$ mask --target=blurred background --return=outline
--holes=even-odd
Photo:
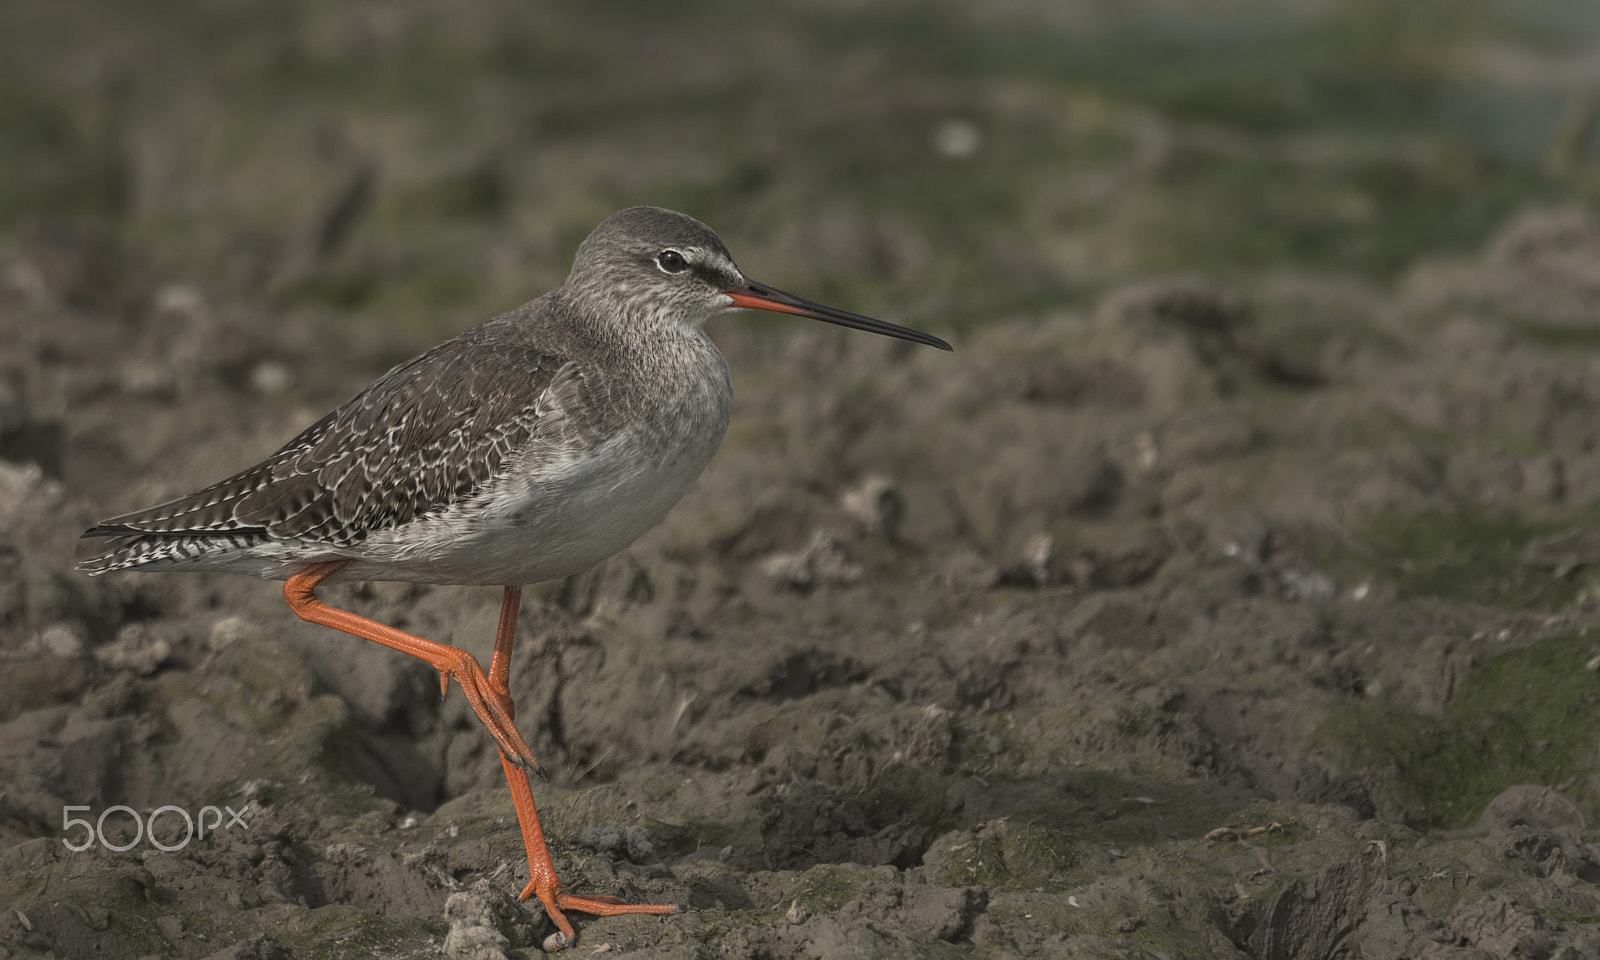
[[[14,2],[5,5],[0,77],[0,231],[12,238],[61,219],[112,231],[172,274],[238,287],[321,317],[384,314],[400,335],[431,341],[560,283],[576,241],[611,210],[642,201],[682,209],[719,228],[751,267],[822,295],[947,329],[1089,301],[1119,282],[1180,270],[1227,278],[1290,268],[1390,281],[1422,253],[1473,250],[1513,209],[1534,200],[1591,195],[1597,188],[1593,121],[1600,9],[1571,0],[1201,0],[1197,2],[807,2],[751,9],[736,3],[456,3]]]
[[[692,905],[685,917],[585,920],[584,942],[627,956],[1575,957],[1600,955],[1600,442],[1600,4],[1587,0],[821,0],[812,2],[7,0],[0,8],[0,905],[0,956],[256,960],[348,956],[532,957],[551,927],[514,897],[527,871],[492,746],[458,695],[402,656],[294,620],[273,586],[234,577],[80,576],[78,532],[98,519],[184,493],[254,462],[390,366],[562,283],[579,240],[614,210],[641,202],[679,209],[712,225],[750,276],[820,301],[949,336],[953,356],[764,314],[713,320],[740,398],[724,449],[679,509],[631,549],[588,574],[529,591],[513,678],[523,732],[547,769],[535,789],[568,889]],[[249,802],[251,831],[183,850],[63,851],[61,809]],[[486,656],[499,591],[382,584],[331,588],[332,601]]]

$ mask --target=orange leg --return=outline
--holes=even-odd
[[[509,700],[502,684],[498,695],[492,694],[493,688],[475,657],[457,648],[421,638],[344,610],[328,606],[315,596],[315,588],[330,575],[345,566],[350,561],[340,560],[314,564],[287,579],[284,588],[284,595],[292,610],[302,619],[373,641],[422,659],[440,672],[441,695],[447,693],[451,676],[458,681],[471,707],[494,739],[503,756],[513,758],[514,763],[528,769],[536,768],[536,760],[515,726]]]
[[[374,641],[422,659],[441,672],[441,695],[448,691],[449,677],[455,677],[477,715],[495,740],[521,828],[530,868],[530,881],[519,896],[523,900],[536,895],[569,946],[577,937],[563,910],[610,916],[625,913],[674,914],[682,909],[675,905],[630,905],[610,896],[578,897],[562,893],[534,805],[528,772],[538,764],[515,726],[515,707],[508,691],[510,660],[521,596],[520,587],[506,587],[492,658],[487,675],[472,655],[451,646],[430,641],[321,602],[314,594],[316,586],[350,561],[344,560],[313,564],[288,579],[283,594],[294,612],[303,619]]]
[[[547,847],[535,807],[528,772],[515,766],[502,752],[501,762],[517,814],[529,863],[530,881],[520,894],[522,901],[536,895],[568,946],[576,942],[576,935],[563,911],[572,911],[604,916],[631,913],[666,915],[681,912],[678,905],[634,905],[610,896],[581,897],[561,893],[559,880]],[[515,708],[508,692],[510,659],[521,595],[520,588],[507,586],[505,590],[498,630],[488,675],[492,695],[498,697],[506,714],[514,717]]]

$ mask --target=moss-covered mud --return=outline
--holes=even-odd
[[[1492,656],[1474,668],[1439,716],[1418,713],[1398,705],[1354,704],[1332,711],[1317,735],[1330,751],[1354,766],[1392,770],[1394,775],[1374,783],[1374,792],[1421,825],[1465,826],[1478,818],[1490,800],[1511,786],[1527,783],[1552,784],[1590,808],[1596,808],[1597,764],[1594,733],[1600,722],[1600,700],[1595,694],[1593,671],[1584,666],[1596,656],[1597,643],[1585,633],[1545,639],[1529,647]]]
[[[537,956],[553,928],[517,896],[528,876],[493,745],[455,690],[391,651],[297,621],[272,584],[209,576],[82,578],[77,533],[97,519],[205,484],[254,461],[388,366],[560,282],[577,240],[614,209],[634,202],[680,207],[714,225],[754,276],[823,300],[950,335],[953,355],[767,317],[725,317],[711,331],[731,360],[740,406],[720,456],[675,513],[625,553],[572,580],[528,590],[513,668],[519,723],[545,769],[533,786],[565,888],[635,901],[687,904],[677,917],[577,917],[581,948],[627,957],[1417,958],[1600,956],[1600,176],[1593,139],[1594,4],[1348,0],[1326,3],[15,3],[0,5],[0,958],[496,958]],[[498,591],[352,584],[329,600],[485,655]],[[70,850],[109,807],[161,822],[125,850]],[[113,810],[105,836],[135,841],[132,815]]]

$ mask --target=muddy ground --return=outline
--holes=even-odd
[[[711,327],[735,371],[738,413],[720,455],[669,520],[592,573],[529,590],[512,675],[521,728],[545,769],[534,789],[567,890],[689,905],[680,917],[579,918],[579,955],[722,957],[1582,958],[1600,955],[1600,234],[1592,173],[1500,192],[1452,234],[1430,221],[1403,245],[1345,256],[1313,243],[1275,264],[1232,237],[1187,239],[1169,200],[1228,206],[1200,171],[1305,142],[1218,143],[1229,131],[1030,81],[987,79],[980,105],[919,74],[900,88],[895,57],[843,52],[824,88],[872,90],[835,129],[797,98],[791,120],[831,134],[909,113],[931,160],[887,176],[995,189],[955,167],[968,148],[997,150],[1035,197],[1031,215],[946,196],[803,203],[839,169],[802,152],[789,172],[768,141],[707,174],[721,137],[693,124],[675,141],[617,88],[593,93],[594,127],[550,107],[545,126],[483,145],[479,98],[460,97],[447,146],[393,129],[414,110],[365,90],[247,136],[233,108],[266,112],[240,77],[287,74],[331,50],[407,62],[428,3],[358,15],[310,10],[245,41],[166,21],[57,20],[28,4],[30,29],[95,41],[138,82],[90,80],[9,39],[32,115],[54,83],[87,101],[60,149],[85,169],[29,167],[37,195],[0,243],[0,895],[0,958],[518,957],[537,954],[553,927],[516,897],[528,870],[493,747],[459,694],[401,655],[294,619],[273,583],[200,575],[82,577],[78,532],[105,516],[180,494],[255,461],[397,360],[559,281],[582,230],[625,202],[666,202],[713,221],[749,273],[779,286],[952,336],[954,355],[832,329],[730,315]],[[332,601],[487,657],[499,591],[386,584],[330,588]],[[719,75],[670,31],[627,46],[589,21],[547,12],[545,52],[658,58],[698,92],[691,118],[744,110],[705,91]],[[243,823],[184,844],[179,814],[120,853],[64,824],[114,807],[240,810]],[[812,76],[805,28],[752,27],[744,53],[789,82]],[[1002,134],[1052,116],[1061,137],[1108,152],[1048,173]],[[1486,174],[1400,152],[1404,175],[1478,196]],[[141,63],[220,43],[214,89]],[[1405,233],[1373,185],[1367,214],[1328,222],[1344,238]],[[117,183],[89,212],[41,199],[55,176]],[[645,173],[617,159],[619,122],[658,152]],[[477,5],[471,42],[489,50],[503,22]],[[532,181],[507,144],[543,137]],[[134,840],[127,812],[104,819],[109,844]],[[935,123],[956,107],[988,120],[981,128]],[[991,217],[952,239],[967,202]],[[1304,159],[1307,182],[1351,173]],[[211,145],[190,154],[171,145],[190,133]],[[1251,229],[1296,231],[1264,212]],[[501,110],[506,86],[475,88]]]

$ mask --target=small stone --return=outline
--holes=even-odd
[[[215,621],[207,638],[207,646],[213,650],[221,650],[243,640],[252,639],[260,635],[260,631],[241,616],[228,616]]]
[[[1050,581],[1050,566],[1055,550],[1055,539],[1048,534],[1038,533],[1030,538],[1023,550],[1023,564],[1034,582],[1042,585]]]
[[[0,459],[0,514],[13,512],[22,507],[26,499],[46,484],[42,468],[36,463],[17,463]]]
[[[149,636],[141,624],[130,624],[122,629],[113,642],[95,650],[95,658],[106,668],[114,670],[125,670],[144,676],[152,674],[170,658],[172,653],[171,644],[163,638]]]
[[[870,475],[858,486],[845,492],[840,500],[841,507],[869,533],[883,536],[891,540],[897,540],[904,515],[904,500],[892,482],[882,475]]]
[[[443,947],[444,955],[455,960],[506,960],[505,950],[509,945],[508,938],[492,927],[463,923],[453,923],[447,935]]]
[[[85,647],[84,629],[80,624],[69,622],[60,622],[48,626],[39,632],[37,639],[37,646],[51,656],[62,657],[75,657],[81,654]]]
[[[767,579],[790,589],[807,590],[820,585],[841,586],[859,582],[865,573],[851,554],[848,540],[834,531],[823,529],[816,532],[807,548],[797,553],[773,554],[763,562],[762,570]]]
[[[174,283],[162,287],[155,294],[154,305],[157,312],[193,318],[205,316],[206,311],[206,302],[203,293],[194,285]]]
[[[293,372],[286,364],[275,360],[264,360],[253,367],[250,372],[250,386],[257,393],[264,396],[276,396],[287,390],[294,382]]]
[[[798,925],[803,923],[807,920],[809,915],[805,909],[801,907],[797,899],[792,901],[790,906],[786,912],[785,919],[790,925]]]
[[[933,140],[936,151],[942,156],[953,159],[963,159],[976,154],[982,146],[982,134],[977,125],[966,119],[952,118],[941,122],[935,130]]]
[[[1289,599],[1304,602],[1317,602],[1330,600],[1338,594],[1337,586],[1331,578],[1319,571],[1307,571],[1289,570],[1282,573],[1280,578]]]
[[[1120,933],[1131,933],[1138,929],[1142,922],[1137,917],[1129,916],[1120,919],[1115,926],[1116,931]]]
[[[177,375],[170,366],[142,359],[132,359],[123,364],[119,372],[119,383],[123,391],[132,395],[156,399],[171,399],[177,392]]]
[[[1000,583],[1015,586],[1045,586],[1052,582],[1051,567],[1055,552],[1055,542],[1053,537],[1044,533],[1038,533],[1031,536],[1024,546],[1018,563],[1000,572]]]
[[[1002,582],[1002,571],[987,559],[972,551],[957,551],[945,557],[938,573],[938,579],[943,586],[957,590],[986,590],[994,587]]]
[[[444,955],[455,960],[504,960],[510,942],[494,925],[493,909],[480,892],[473,890],[454,893],[446,900],[445,916],[452,923],[443,946]]]
[[[1139,468],[1146,472],[1152,471],[1159,464],[1160,456],[1160,448],[1153,434],[1149,431],[1142,431],[1135,436],[1136,462]]]

